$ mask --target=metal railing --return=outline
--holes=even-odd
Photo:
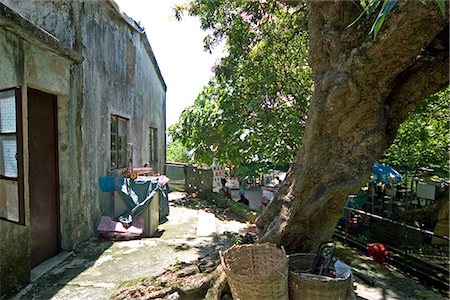
[[[353,244],[365,251],[367,243],[382,243],[392,254],[388,261],[398,266],[408,272],[412,273],[436,287],[448,291],[450,287],[449,282],[450,263],[449,256],[449,246],[450,238],[433,232],[366,212],[366,211],[346,207],[344,210],[344,216],[338,223],[336,229],[336,236]]]

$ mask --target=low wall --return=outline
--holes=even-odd
[[[169,184],[171,190],[174,191],[185,191],[185,171],[184,171],[186,164],[171,163],[167,163],[166,166],[166,176],[170,179]]]
[[[205,169],[189,165],[188,164],[185,168],[185,191],[189,193],[203,193],[212,191],[213,173],[211,169]]]
[[[166,166],[166,175],[170,179],[169,183],[171,190],[176,191],[184,191],[190,193],[203,193],[212,191],[213,173],[211,169],[200,168],[192,165],[184,164],[168,163]]]

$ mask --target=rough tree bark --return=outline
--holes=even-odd
[[[268,207],[267,211],[256,221],[261,231],[260,243],[268,241],[283,245],[289,251],[314,251],[319,243],[330,238],[334,231],[335,225],[340,216],[347,195],[358,190],[369,178],[371,166],[391,144],[399,126],[413,109],[426,97],[448,86],[449,78],[448,31],[448,18],[442,16],[435,2],[431,0],[424,5],[418,1],[399,1],[385,22],[376,40],[367,35],[374,18],[347,28],[359,13],[352,1],[309,1],[310,64],[313,69],[315,89],[310,108],[302,146],[296,156],[285,183]]]

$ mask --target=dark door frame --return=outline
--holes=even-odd
[[[58,114],[57,95],[52,94],[32,88],[28,88],[27,95],[29,97],[30,92],[40,93],[53,96],[54,97],[53,101],[53,127],[55,131],[53,136],[55,144],[55,156],[53,157],[55,165],[55,179],[56,207],[57,214],[56,221],[56,227],[57,252],[59,253],[61,250],[61,222],[60,199],[60,193],[59,184],[60,180],[59,167],[59,154],[58,123]],[[30,227],[31,225],[31,199],[32,195],[30,190],[29,200],[30,216]],[[29,168],[28,173],[29,176],[28,181],[32,180],[31,179],[31,173]],[[30,98],[28,97],[27,101],[27,106],[29,107]],[[27,110],[28,111],[27,120],[31,111]],[[30,137],[28,134],[28,142],[30,141]],[[28,128],[28,133],[29,133],[30,128]],[[30,162],[28,166],[30,169]],[[28,154],[29,152],[29,146],[28,148]],[[30,254],[33,256],[33,253]]]

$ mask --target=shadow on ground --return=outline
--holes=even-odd
[[[82,286],[82,278],[79,278],[85,271],[94,266],[99,258],[106,250],[110,248],[113,242],[104,240],[106,241],[88,241],[81,246],[79,251],[74,251],[71,257],[70,257],[31,283],[23,290],[12,299],[50,299],[54,297],[62,298],[73,297],[78,294],[79,291]],[[67,286],[67,284],[78,278],[79,284],[75,284],[70,290],[60,291]],[[99,296],[103,294],[100,288],[97,295],[94,288],[90,296],[93,297]]]
[[[336,255],[347,262],[351,266],[367,277],[374,280],[374,286],[370,286],[364,283],[361,279],[356,276],[354,278],[357,285],[356,293],[359,294],[357,298],[362,300],[383,299],[446,299],[434,291],[429,289],[421,284],[416,279],[396,268],[389,265],[381,265],[374,262],[372,258],[360,251],[346,246],[338,242],[337,247]]]
[[[242,204],[238,203],[234,200],[229,200],[225,198],[219,194],[213,193],[212,195],[204,197],[210,199],[205,199],[197,197],[185,196],[185,195],[177,197],[172,200],[171,204],[175,206],[184,207],[197,210],[203,210],[207,212],[213,213],[217,219],[224,221],[229,221],[248,222],[249,220],[244,214],[251,213],[257,215],[259,211],[250,208]]]
[[[109,241],[93,239],[84,244],[81,248],[70,257],[35,281],[19,294],[15,299],[107,299],[111,297],[122,281],[132,282],[164,270],[171,265],[181,262],[197,261],[203,257],[213,257],[217,260],[219,251],[228,248],[235,240],[236,234],[251,224],[243,223],[242,217],[230,213],[226,208],[220,209],[215,209],[207,203],[181,198],[171,203],[168,219],[165,223],[160,225],[158,230],[154,237],[127,241]],[[197,228],[200,214],[199,210],[209,211],[216,216],[217,230],[208,236],[197,236]]]

